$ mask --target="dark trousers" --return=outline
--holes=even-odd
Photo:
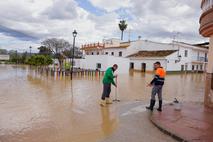
[[[111,91],[111,84],[103,84],[103,91],[101,99],[104,100],[106,99],[104,98],[109,98]]]

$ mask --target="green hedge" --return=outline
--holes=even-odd
[[[27,59],[27,64],[37,66],[46,66],[52,64],[53,62],[52,58],[50,56],[40,55],[35,55],[31,56],[31,57]]]

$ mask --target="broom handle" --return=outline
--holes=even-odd
[[[115,100],[117,100],[117,87],[118,87],[117,80],[117,76],[115,80],[117,86],[116,88],[115,86]]]

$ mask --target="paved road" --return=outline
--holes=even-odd
[[[149,119],[150,113],[145,110],[145,105],[142,105],[141,101],[136,103],[134,103],[124,104],[118,107],[121,107],[119,111],[120,111],[119,117],[120,117],[119,121],[119,125],[116,131],[110,135],[99,142],[175,142],[177,141],[162,132],[151,123]]]

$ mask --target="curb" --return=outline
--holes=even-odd
[[[165,128],[153,120],[152,116],[151,114],[150,119],[151,123],[156,126],[159,130],[168,135],[176,140],[180,142],[189,142],[189,141],[185,139],[170,131]]]

